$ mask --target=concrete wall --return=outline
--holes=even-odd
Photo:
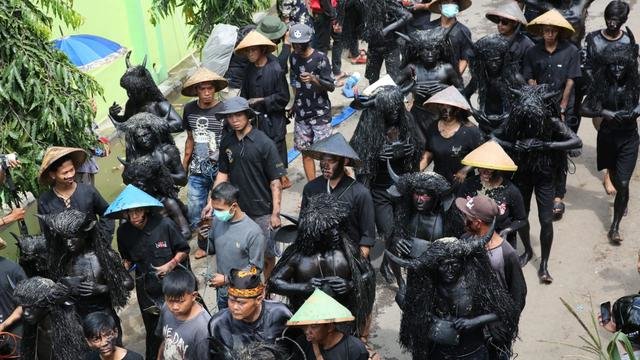
[[[81,34],[89,34],[101,36],[116,42],[133,51],[131,56],[132,64],[140,63],[146,54],[148,56],[147,67],[158,84],[169,77],[169,70],[194,51],[188,45],[188,28],[179,10],[174,15],[160,21],[155,27],[151,25],[149,11],[152,0],[109,0],[105,1],[85,0],[74,0],[74,7],[84,18],[84,22],[78,29],[74,30],[61,26],[64,35]],[[105,119],[108,108],[115,100],[123,106],[127,97],[125,92],[119,85],[119,79],[126,69],[124,57],[89,72],[100,84],[104,89],[104,99],[97,98],[98,114],[97,119]],[[59,38],[58,23],[53,28],[53,36]]]

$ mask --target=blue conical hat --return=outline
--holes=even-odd
[[[115,217],[122,211],[130,209],[146,207],[163,207],[163,204],[155,198],[136,187],[132,185],[128,185],[109,206],[105,211],[104,216]]]

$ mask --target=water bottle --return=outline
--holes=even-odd
[[[349,76],[346,80],[342,90],[344,96],[348,98],[353,98],[354,96],[354,89],[361,78],[361,74],[359,72],[355,72]]]

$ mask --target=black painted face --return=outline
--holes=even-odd
[[[435,197],[433,193],[421,189],[417,189],[412,195],[413,204],[415,209],[419,212],[431,212],[435,205]]]
[[[486,65],[487,71],[489,75],[499,75],[502,69],[503,63],[503,58],[500,56],[493,56],[486,59]]]
[[[462,260],[457,258],[452,258],[442,261],[438,266],[438,271],[439,277],[442,282],[446,284],[451,284],[456,282],[460,276],[463,268]]]
[[[155,143],[153,135],[150,129],[145,127],[141,127],[135,130],[135,139],[138,146],[143,150],[150,150],[154,148]]]
[[[322,158],[320,162],[320,167],[324,178],[328,180],[336,179],[340,177],[343,173],[344,169],[344,159],[337,156],[327,155]]]
[[[32,306],[22,305],[23,312],[22,317],[26,322],[30,324],[35,325],[44,318],[47,312],[45,308],[43,308]]]
[[[626,67],[622,64],[609,64],[608,67],[608,72],[609,74],[614,80],[619,81],[623,78],[626,72]]]
[[[439,106],[439,112],[441,121],[442,120],[448,120],[456,118],[458,111],[458,109],[452,106],[443,104]]]
[[[423,48],[419,56],[424,65],[431,67],[436,64],[441,56],[441,51],[439,47],[435,46],[428,46]]]
[[[86,234],[74,234],[69,237],[65,238],[65,244],[67,251],[68,251],[73,254],[77,253],[83,250],[85,246],[86,238]]]
[[[612,16],[605,19],[606,26],[607,32],[612,33],[618,33],[622,26],[627,20],[627,17],[623,16]]]

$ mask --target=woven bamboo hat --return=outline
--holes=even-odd
[[[304,155],[320,161],[325,154],[339,156],[349,160],[347,164],[349,166],[360,166],[362,162],[355,151],[349,144],[341,133],[335,133],[330,136],[315,143],[307,150],[302,151]]]
[[[464,165],[480,168],[504,171],[516,171],[518,167],[498,143],[492,140],[490,140],[481,145],[465,156],[461,162]]]
[[[429,10],[430,12],[440,14],[441,10],[441,4],[443,0],[436,0],[430,3]],[[472,1],[470,0],[457,0],[458,7],[460,12],[468,8],[472,5]]]
[[[294,326],[318,324],[336,323],[353,321],[355,318],[347,308],[321,290],[316,288],[312,294],[289,320],[286,326]]]
[[[495,9],[487,11],[486,18],[495,23],[499,22],[500,18],[504,18],[518,22],[524,25],[527,25],[527,21],[521,9],[516,1],[510,1]]]
[[[543,36],[543,26],[548,25],[558,27],[560,30],[559,37],[565,39],[571,37],[574,32],[575,32],[573,27],[562,15],[558,10],[552,9],[537,17],[528,23],[527,27],[527,31],[534,35],[539,36]]]
[[[259,32],[255,30],[247,34],[244,38],[236,47],[234,51],[237,53],[241,51],[250,47],[257,46],[265,46],[268,52],[273,52],[278,48],[271,40]]]
[[[38,178],[40,185],[48,185],[52,183],[52,181],[48,174],[49,167],[57,160],[69,154],[75,167],[77,168],[84,163],[88,155],[85,150],[79,148],[63,147],[55,146],[47,148],[45,153],[39,170]]]
[[[449,105],[468,111],[470,110],[470,106],[466,98],[461,94],[457,88],[453,86],[449,86],[443,90],[432,95],[423,105],[429,107],[433,107],[439,104]]]
[[[197,94],[196,86],[202,83],[209,82],[213,83],[216,92],[220,91],[228,86],[228,82],[225,78],[210,70],[204,67],[199,67],[194,73],[184,84],[181,93],[184,96],[194,97],[198,95]]]

